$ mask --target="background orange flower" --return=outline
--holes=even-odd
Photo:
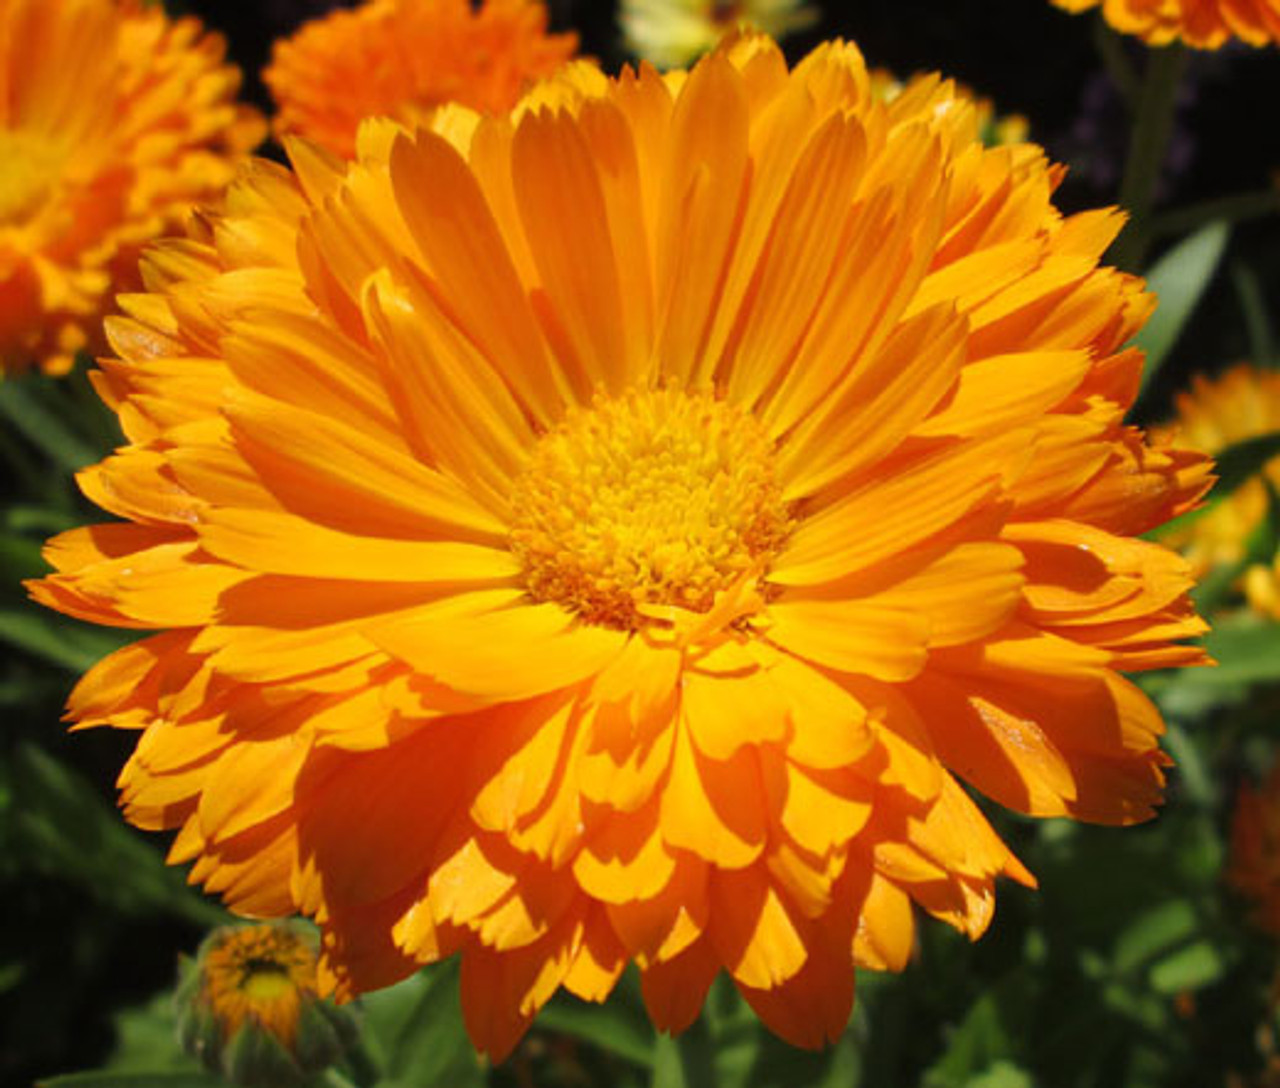
[[[101,347],[100,322],[114,289],[137,287],[136,260],[141,244],[178,226],[195,202],[216,197],[233,175],[236,161],[261,140],[266,131],[259,114],[234,102],[240,79],[237,69],[222,63],[224,44],[193,19],[167,20],[160,6],[110,0],[3,0],[0,13],[0,372],[37,364],[53,372],[67,370],[76,352]]]
[[[423,121],[439,106],[452,102],[485,112],[509,109],[530,83],[551,73],[574,54],[577,42],[576,34],[547,34],[547,12],[540,0],[485,0],[475,8],[468,0],[368,0],[355,10],[340,10],[304,25],[293,37],[275,43],[272,64],[262,73],[278,105],[276,132],[303,134],[343,156],[353,156],[358,123],[366,117],[391,116],[406,122]]]
[[[1103,17],[1118,31],[1137,35],[1150,44],[1160,46],[1177,40],[1201,49],[1217,49],[1234,37],[1257,47],[1280,40],[1280,0],[1053,0],[1059,7],[1078,13],[1101,5]]]

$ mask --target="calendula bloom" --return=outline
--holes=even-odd
[[[115,288],[137,288],[136,261],[140,244],[177,227],[195,202],[215,197],[232,177],[236,161],[261,140],[266,128],[257,113],[235,103],[240,74],[223,62],[224,42],[192,19],[168,20],[160,7],[120,0],[0,0],[0,293],[0,373],[37,364],[54,373],[68,369],[77,351],[99,347],[101,315]]]
[[[1241,363],[1218,377],[1195,376],[1191,390],[1176,397],[1177,419],[1168,432],[1189,446],[1213,455],[1236,443],[1280,431],[1280,374]],[[1184,528],[1169,535],[1169,541],[1183,550],[1198,577],[1217,565],[1240,563],[1246,556],[1250,538],[1268,517],[1269,498],[1266,486],[1280,487],[1280,456],[1267,463],[1263,473],[1247,481]],[[1280,617],[1280,582],[1273,564],[1253,564],[1245,571],[1242,584],[1248,599],[1258,611]]]
[[[1076,13],[1100,6],[1104,20],[1117,31],[1138,36],[1151,45],[1162,46],[1178,40],[1200,49],[1217,49],[1232,39],[1239,39],[1255,46],[1262,46],[1280,40],[1280,0],[1052,0],[1057,6]]]
[[[632,55],[662,67],[686,65],[713,48],[726,36],[745,26],[779,38],[814,25],[819,19],[818,10],[800,0],[622,0],[619,19],[627,48]]]
[[[369,0],[353,10],[339,10],[305,24],[293,37],[275,43],[272,62],[262,75],[278,105],[276,132],[301,134],[348,158],[354,154],[357,128],[366,117],[389,116],[411,124],[425,121],[441,106],[453,102],[483,112],[508,111],[531,82],[549,74],[572,57],[577,47],[577,35],[547,33],[547,12],[540,0],[484,0],[477,8],[468,0]]]
[[[204,941],[194,963],[187,963],[176,998],[181,1044],[211,1069],[224,1075],[232,1084],[278,1088],[301,1083],[339,1059],[355,1038],[355,1026],[349,1014],[320,999],[317,986],[317,952],[315,940],[296,924],[265,924],[256,926],[219,928]]]
[[[500,1058],[559,986],[598,1002],[633,961],[654,1023],[673,1032],[691,1023],[714,976],[724,969],[773,1031],[806,1047],[840,1035],[852,1003],[855,965],[901,969],[913,944],[913,903],[976,938],[991,920],[997,876],[1032,882],[956,778],[1021,812],[1125,824],[1150,817],[1163,789],[1159,712],[1119,671],[1201,662],[1185,560],[1136,536],[1193,504],[1206,486],[1206,458],[1148,442],[1121,420],[1137,389],[1142,355],[1124,346],[1153,308],[1139,281],[1097,263],[1122,223],[1113,210],[1062,217],[1050,201],[1059,173],[1034,145],[984,149],[973,108],[938,82],[883,103],[853,45],[825,44],[792,71],[767,38],[728,43],[688,73],[566,71],[503,117],[448,111],[431,131],[368,123],[350,165],[294,141],[291,172],[259,163],[189,242],[153,248],[144,264],[148,293],[125,299],[98,382],[130,444],[81,477],[91,498],[127,520],[58,536],[46,553],[58,572],[32,586],[37,599],[87,620],[162,631],[112,655],[86,675],[69,700],[75,721],[144,730],[121,779],[126,815],[141,827],[179,829],[170,857],[239,912],[313,915],[324,929],[323,979],[342,996],[395,981],[419,965],[460,953],[464,1011],[475,1043]]]
[[[1254,923],[1265,932],[1280,937],[1280,763],[1276,763],[1263,784],[1242,783],[1238,790],[1231,824],[1230,853],[1227,880],[1249,905]]]

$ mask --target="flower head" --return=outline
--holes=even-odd
[[[1056,5],[1074,13],[1100,6],[1106,22],[1117,31],[1139,36],[1150,45],[1162,46],[1177,40],[1201,49],[1217,49],[1235,37],[1257,47],[1280,41],[1280,0],[1052,0]]]
[[[231,1083],[252,1088],[278,1088],[301,1083],[337,1060],[354,1039],[355,1025],[348,1014],[320,1000],[317,988],[317,953],[315,941],[301,928],[290,923],[220,928],[204,941],[194,963],[187,965],[177,997],[180,1037],[184,1046],[213,1070],[224,1074]]]
[[[468,0],[367,0],[355,10],[339,10],[306,24],[295,35],[274,45],[272,64],[262,74],[277,103],[276,131],[303,135],[348,158],[354,154],[358,124],[367,117],[390,116],[407,123],[423,122],[440,106],[454,102],[481,112],[508,111],[531,82],[548,75],[572,57],[578,43],[575,34],[547,34],[547,12],[540,0],[484,0],[477,8]]]
[[[1273,936],[1280,937],[1280,762],[1276,762],[1262,785],[1242,783],[1238,790],[1231,824],[1230,853],[1227,880],[1249,905],[1255,926]]]
[[[818,21],[819,11],[800,0],[622,0],[619,18],[628,50],[635,56],[664,68],[688,64],[717,45],[727,35],[747,25],[776,39],[809,27]]]
[[[1176,397],[1177,419],[1166,431],[1191,448],[1216,455],[1232,444],[1280,431],[1280,374],[1241,363],[1215,378],[1197,375],[1190,391]],[[1280,487],[1280,456],[1267,463],[1262,473],[1247,481],[1185,527],[1169,535],[1168,541],[1182,549],[1198,577],[1217,565],[1234,564],[1246,559],[1250,538],[1268,517],[1268,487]],[[1280,617],[1280,582],[1273,564],[1251,564],[1244,574],[1243,585],[1247,598],[1258,611]]]
[[[35,363],[53,372],[67,369],[77,351],[98,347],[100,320],[114,289],[135,289],[138,246],[178,226],[195,202],[214,198],[233,176],[235,163],[265,135],[259,115],[234,101],[240,74],[222,62],[224,47],[219,36],[204,34],[197,20],[167,20],[159,6],[116,0],[0,0],[0,245],[0,374]]]
[[[465,1016],[479,1046],[502,1056],[558,987],[602,1001],[627,963],[638,962],[652,1019],[670,1031],[689,1024],[716,972],[726,970],[772,1029],[805,1046],[839,1035],[850,1011],[854,965],[901,968],[913,943],[913,903],[976,938],[991,919],[996,876],[1033,880],[988,825],[955,776],[1016,810],[1124,825],[1151,816],[1164,783],[1158,711],[1119,671],[1201,662],[1185,561],[1139,535],[1193,504],[1208,484],[1206,458],[1148,442],[1121,418],[1136,393],[1142,356],[1125,345],[1152,309],[1140,281],[1096,263],[1121,224],[1113,211],[1062,217],[1049,200],[1059,173],[1033,145],[984,149],[973,108],[937,81],[883,103],[853,45],[825,44],[792,71],[767,38],[729,42],[688,73],[570,71],[535,90],[510,116],[443,115],[434,131],[368,123],[349,165],[293,142],[293,173],[259,163],[188,243],[156,246],[145,263],[148,292],[126,300],[99,381],[131,444],[81,477],[89,496],[127,521],[65,533],[46,552],[59,571],[32,587],[40,601],[95,621],[161,631],[99,663],[72,693],[71,718],[145,731],[121,779],[127,816],[143,827],[179,829],[171,857],[240,912],[312,914],[324,927],[323,979],[343,995],[389,983],[424,963],[460,952]]]

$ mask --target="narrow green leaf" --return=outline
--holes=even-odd
[[[653,1071],[650,1083],[651,1088],[715,1088],[717,1083],[712,1045],[705,1021],[701,1018],[677,1038],[662,1034],[656,1035],[653,1056]]]
[[[76,433],[67,423],[59,412],[53,410],[37,392],[35,383],[47,380],[39,376],[30,376],[23,379],[13,379],[0,382],[0,417],[65,471],[74,472],[101,459],[105,451],[96,447]]]
[[[1249,356],[1255,364],[1264,366],[1280,361],[1277,356],[1277,341],[1268,306],[1257,274],[1245,264],[1234,264],[1231,276],[1243,317],[1249,346]],[[1280,193],[1274,192],[1270,194],[1274,203],[1273,211],[1280,212]]]
[[[1123,973],[1135,970],[1176,945],[1185,941],[1197,931],[1200,923],[1193,907],[1187,900],[1182,899],[1164,903],[1141,915],[1127,927],[1116,942],[1113,960],[1114,971]]]
[[[578,1038],[644,1068],[652,1067],[655,1034],[643,1012],[629,1007],[627,1003],[613,998],[601,1005],[584,1002],[569,996],[563,996],[552,1002],[539,1013],[536,1026]]]
[[[458,961],[454,958],[419,972],[421,980],[409,993],[414,999],[410,1008],[400,1015],[385,1017],[386,1026],[394,1025],[394,1037],[379,1039],[380,1048],[385,1055],[384,1084],[416,1088],[480,1088],[485,1082],[484,1071],[465,1030],[458,987],[460,973]],[[376,1004],[377,995],[371,995],[370,1004]]]
[[[1142,388],[1147,386],[1176,343],[1180,334],[1213,277],[1227,242],[1229,231],[1226,223],[1216,222],[1204,227],[1169,250],[1147,273],[1148,286],[1159,297],[1159,305],[1151,318],[1133,342],[1147,353]]]
[[[130,1073],[112,1072],[85,1072],[52,1077],[38,1082],[36,1088],[228,1088],[227,1082],[220,1077],[209,1074],[189,1072]]]
[[[1214,486],[1213,497],[1218,500],[1230,494],[1261,471],[1268,462],[1280,455],[1280,430],[1249,438],[1229,446],[1217,455],[1215,469],[1218,479]]]
[[[1179,950],[1156,964],[1151,970],[1149,977],[1152,988],[1160,993],[1171,995],[1202,988],[1215,982],[1224,974],[1225,966],[1221,952],[1209,941],[1203,940]]]
[[[78,883],[96,900],[128,914],[169,913],[189,919],[203,926],[226,922],[226,913],[186,885],[179,870],[165,865],[161,853],[147,840],[125,825],[119,814],[101,801],[88,781],[33,744],[20,744],[10,758],[13,810],[10,849],[18,851],[30,867]]]
[[[132,633],[123,633],[87,627],[32,606],[27,607],[0,609],[0,642],[41,658],[51,663],[75,672],[83,671],[133,638]]]

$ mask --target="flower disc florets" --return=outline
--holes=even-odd
[[[761,571],[784,542],[789,522],[774,472],[772,443],[757,421],[710,395],[661,390],[634,392],[617,399],[598,397],[589,409],[575,409],[558,429],[540,439],[514,492],[512,547],[523,563],[525,584],[534,600],[559,602],[590,622],[631,629],[639,625],[641,604],[670,604],[700,612],[709,610],[716,596],[752,570]]]

